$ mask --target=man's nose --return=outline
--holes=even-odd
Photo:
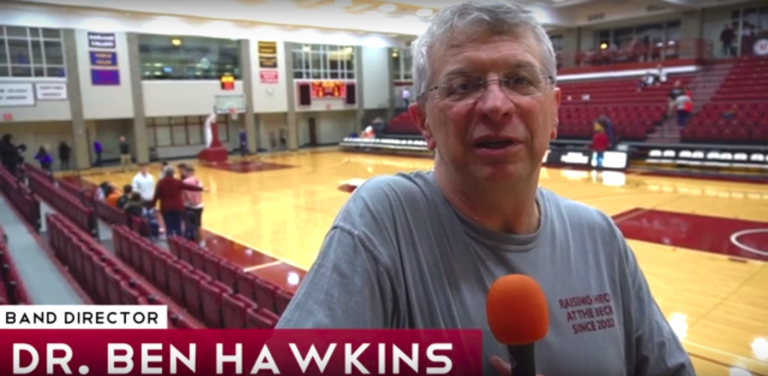
[[[477,109],[484,116],[493,121],[501,121],[504,117],[513,115],[515,110],[515,103],[510,99],[510,95],[506,90],[497,80],[493,82],[488,82],[483,90],[482,94],[478,100]]]

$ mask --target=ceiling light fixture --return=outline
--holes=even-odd
[[[348,7],[352,5],[352,0],[335,0],[334,4],[339,7]]]
[[[397,9],[396,5],[389,3],[385,4],[384,4],[379,7],[379,11],[387,13],[395,11]]]
[[[423,9],[419,9],[416,13],[417,16],[422,17],[428,17],[432,15],[434,13],[432,9],[429,9],[425,8]]]

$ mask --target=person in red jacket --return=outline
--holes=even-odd
[[[599,124],[595,124],[595,132],[592,140],[591,149],[595,152],[596,166],[598,169],[602,169],[603,163],[604,152],[608,149],[610,142],[608,135],[605,132],[603,127]]]
[[[203,187],[196,185],[190,185],[174,177],[175,170],[170,167],[166,167],[163,172],[163,178],[157,182],[153,199],[150,206],[153,207],[160,201],[160,212],[165,224],[167,236],[183,236],[182,228],[184,208],[183,191],[187,190],[192,191],[204,191]]]

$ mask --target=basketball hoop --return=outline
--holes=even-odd
[[[229,110],[230,118],[235,121],[238,119],[238,115],[237,108],[233,107],[231,108],[229,108]]]

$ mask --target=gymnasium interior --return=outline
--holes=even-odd
[[[0,130],[23,148],[24,163],[15,174],[0,168],[1,305],[147,304],[168,306],[170,328],[273,328],[311,267],[338,211],[358,186],[375,176],[432,169],[434,156],[407,110],[413,84],[411,43],[425,30],[426,20],[453,0],[425,7],[414,1],[316,0],[197,3],[187,6],[163,7],[164,2],[0,1]],[[698,375],[768,375],[768,65],[768,5],[765,1],[667,0],[532,0],[525,2],[545,26],[557,56],[557,85],[562,91],[558,133],[542,163],[540,185],[564,197],[596,208],[610,216],[630,243],[659,306],[690,355]],[[148,223],[94,198],[103,181],[119,187],[129,184],[142,164],[157,178],[162,162],[191,164],[205,189],[202,242],[151,236]],[[616,142],[598,165],[591,149],[595,119],[609,117]],[[670,109],[670,91],[683,87],[693,104],[683,127]],[[44,170],[34,157],[43,148],[52,156],[51,171]],[[130,165],[121,165],[120,137],[129,145]],[[62,164],[61,144],[71,149],[71,157]],[[378,123],[383,131],[370,138],[367,128]],[[241,139],[249,151],[241,154]]]

